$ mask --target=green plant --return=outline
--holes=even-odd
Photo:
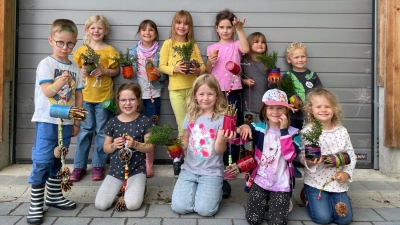
[[[276,51],[271,52],[273,53],[266,53],[256,56],[257,60],[258,60],[264,64],[268,69],[277,68],[276,64],[278,57],[278,52]]]
[[[310,130],[307,131],[309,132],[300,132],[301,137],[305,139],[308,143],[309,141],[309,145],[313,147],[319,147],[319,138],[322,133],[322,123],[314,118],[311,119],[312,126]]]
[[[279,82],[278,81],[277,88],[278,89],[286,93],[287,97],[289,98],[294,95],[296,95],[295,89],[293,81],[290,76],[287,76],[287,77]]]
[[[185,62],[190,61],[192,53],[193,53],[194,48],[194,44],[195,44],[193,40],[190,41],[180,46],[174,46],[173,49],[175,51],[180,55]]]
[[[97,54],[88,44],[83,45],[87,47],[87,49],[85,53],[81,53],[80,57],[84,60],[84,64],[95,64],[96,67],[100,66],[99,65],[100,54]]]
[[[166,124],[162,126],[155,125],[148,130],[151,132],[151,136],[149,138],[146,142],[146,144],[152,144],[160,146],[168,146],[177,145],[182,146],[182,143],[180,139],[175,137],[173,130],[173,128],[168,124]]]
[[[117,55],[113,57],[109,57],[109,59],[116,61],[119,65],[123,67],[124,66],[129,66],[133,65],[134,62],[136,62],[136,58],[131,58],[129,53],[129,49],[128,47],[125,54],[123,54],[120,50],[118,54],[119,55]]]

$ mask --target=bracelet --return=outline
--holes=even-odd
[[[73,124],[73,126],[75,126],[79,128],[80,128],[80,125]]]
[[[56,91],[53,85],[54,84],[50,84],[50,88],[53,92],[57,93],[59,91]]]

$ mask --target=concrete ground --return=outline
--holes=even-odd
[[[206,225],[210,224],[227,225],[239,225],[246,224],[244,209],[246,202],[246,194],[243,190],[245,181],[242,177],[230,182],[232,189],[232,197],[223,200],[216,215],[210,218],[202,217],[196,214],[180,215],[173,212],[170,206],[172,191],[176,180],[173,176],[172,166],[163,166],[157,165],[155,169],[155,176],[147,181],[149,191],[141,208],[136,211],[117,212],[112,208],[106,211],[100,211],[94,208],[94,200],[101,181],[91,181],[91,169],[88,167],[88,173],[82,181],[74,183],[71,191],[65,194],[67,198],[77,202],[77,209],[70,211],[66,211],[45,207],[45,219],[44,224],[65,225],[69,224],[78,225],[82,224],[103,225],[153,225],[157,224],[168,225]],[[348,193],[351,199],[354,214],[352,225],[400,225],[400,180],[391,179],[383,175],[378,171],[366,169],[355,169],[353,182],[349,183],[350,189]],[[27,182],[31,167],[27,164],[17,164],[6,168],[0,171],[0,225],[19,224],[26,224],[26,216],[29,208],[30,194],[30,187]],[[293,197],[294,209],[289,215],[289,225],[313,224],[300,200],[299,195],[302,184],[302,179],[297,179]],[[265,220],[262,224],[268,224]]]

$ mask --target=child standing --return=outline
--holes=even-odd
[[[161,100],[161,91],[165,86],[164,81],[169,77],[159,72],[158,68],[159,64],[159,47],[157,39],[158,35],[157,25],[151,20],[144,20],[139,25],[137,33],[141,39],[137,44],[130,47],[130,56],[137,59],[135,63],[133,64],[136,76],[131,81],[140,85],[142,92],[142,98],[144,110],[144,115],[152,119],[153,123],[157,123],[160,114]],[[153,177],[154,173],[153,167],[154,155],[154,151],[152,152],[146,153],[146,172],[147,178]],[[154,70],[150,73],[158,77],[154,80],[149,80],[146,71],[146,63],[148,66],[151,62],[154,66]]]
[[[54,158],[54,149],[58,144],[58,127],[59,119],[49,116],[50,109],[53,104],[58,104],[61,97],[63,98],[63,104],[70,106],[82,107],[82,92],[83,86],[81,74],[79,68],[67,58],[71,53],[77,41],[78,30],[74,22],[64,19],[58,19],[53,22],[48,39],[50,45],[53,49],[53,54],[47,57],[40,62],[37,68],[35,86],[35,111],[33,115],[32,122],[36,123],[36,132],[34,145],[32,149],[32,170],[28,181],[31,185],[31,200],[30,207],[27,219],[27,224],[42,224],[43,220],[43,208],[45,184],[46,183],[47,194],[45,204],[50,206],[64,210],[71,210],[76,208],[76,204],[64,198],[61,189],[61,179],[57,179],[56,173],[61,169],[61,158]],[[80,120],[75,121],[64,119],[62,129],[63,145],[68,148],[70,144],[71,138],[78,134],[80,126]]]
[[[182,170],[174,187],[171,206],[173,211],[180,214],[185,214],[195,212],[202,216],[213,216],[218,210],[219,204],[222,198],[222,187],[224,166],[222,160],[223,153],[226,149],[226,142],[234,137],[234,132],[232,132],[222,130],[223,120],[223,115],[226,108],[225,98],[222,94],[217,80],[211,74],[205,74],[198,77],[193,85],[193,88],[188,105],[188,113],[184,120],[183,125],[184,133],[182,138],[185,157],[185,161],[182,166]]]
[[[104,144],[104,151],[111,155],[110,168],[108,174],[101,185],[96,196],[95,203],[95,207],[100,210],[106,210],[111,207],[116,196],[120,190],[124,183],[124,167],[126,163],[121,160],[119,156],[119,150],[123,148],[128,148],[132,151],[130,159],[128,161],[128,173],[127,184],[124,193],[124,201],[128,210],[134,210],[139,209],[142,204],[145,190],[146,175],[145,164],[145,153],[154,151],[154,145],[145,143],[150,135],[149,129],[152,125],[151,119],[141,114],[140,113],[142,100],[141,97],[141,89],[139,85],[129,82],[120,86],[117,93],[117,100],[121,114],[109,120],[105,128],[105,132],[106,136]]]
[[[352,176],[357,160],[347,129],[342,126],[340,122],[341,114],[341,108],[335,96],[329,91],[322,88],[318,88],[311,91],[307,96],[307,101],[305,105],[305,112],[309,121],[315,119],[321,122],[322,126],[322,134],[319,138],[319,141],[322,155],[334,154],[340,152],[348,154],[351,159],[350,164],[338,167],[326,167],[322,157],[313,161],[306,159],[304,156],[300,159],[305,168],[304,189],[307,203],[306,204],[307,210],[311,218],[315,223],[324,224],[332,223],[341,224],[350,224],[352,219],[352,212],[351,203],[347,191],[349,187],[347,181],[351,181]],[[347,208],[347,214],[342,218],[334,208],[338,202],[342,202],[346,204]],[[302,131],[303,132],[309,131],[312,124],[308,123]],[[322,193],[320,190],[322,186]]]
[[[79,47],[74,54],[74,60],[81,69],[85,81],[85,88],[83,91],[84,109],[89,112],[77,138],[77,142],[74,160],[74,169],[69,180],[76,182],[81,180],[86,173],[87,162],[93,136],[95,133],[94,148],[92,159],[92,180],[96,181],[104,179],[104,168],[107,159],[107,155],[103,149],[104,140],[105,136],[104,131],[104,127],[106,123],[111,117],[113,113],[102,107],[102,102],[107,99],[114,99],[113,86],[113,82],[112,77],[119,75],[119,68],[117,63],[108,57],[114,57],[118,52],[112,46],[105,43],[103,38],[109,33],[109,25],[105,17],[101,15],[93,15],[85,23],[85,30],[86,34],[84,38],[84,43],[90,46],[98,54],[100,54],[99,67],[94,70],[89,74],[83,69],[83,65],[84,61],[81,57],[81,53],[85,53],[87,49],[86,45]]]
[[[295,87],[295,91],[304,104],[306,101],[306,95],[314,88],[323,86],[316,72],[314,72],[306,68],[307,59],[308,55],[305,45],[299,42],[294,42],[289,45],[286,51],[286,59],[288,63],[292,65],[292,69],[282,76],[282,79],[284,79],[288,76],[290,76],[294,83]],[[304,116],[303,110],[299,109],[297,112],[291,113],[290,117],[291,119],[290,124],[294,127],[299,129],[303,128],[304,119],[305,115]],[[301,172],[294,166],[295,172],[295,178],[301,178],[302,176]]]
[[[229,60],[239,65],[241,60],[242,55],[248,53],[250,48],[244,32],[243,27],[246,19],[238,20],[232,12],[228,10],[223,10],[218,13],[216,17],[215,27],[220,39],[218,43],[213,44],[207,47],[207,65],[206,72],[215,76],[218,81],[223,92],[227,97],[229,104],[235,104],[237,110],[237,118],[236,125],[243,124],[242,105],[242,100],[241,95],[242,85],[240,77],[236,74],[233,74],[224,67]],[[225,152],[224,157],[224,161],[225,165],[228,165],[228,157],[231,152],[232,154],[232,161],[235,162],[239,159],[239,146],[233,145],[230,152]],[[236,30],[239,40],[235,41],[233,36]],[[218,54],[211,54],[212,50],[218,50]],[[236,177],[226,177],[226,179],[233,179]]]
[[[243,111],[245,123],[249,124],[254,121],[256,122],[260,122],[258,113],[263,103],[258,99],[262,99],[263,94],[270,88],[270,84],[267,78],[267,69],[264,64],[257,60],[257,56],[268,52],[267,42],[265,36],[259,32],[255,32],[251,34],[247,38],[250,48],[250,52],[243,57],[242,62],[243,63],[242,70],[244,75],[242,81],[244,85],[242,94],[243,100],[244,109]]]
[[[168,86],[171,105],[176,119],[177,127],[178,125],[179,136],[183,136],[182,124],[187,111],[187,104],[191,91],[192,86],[197,75],[204,73],[205,68],[198,45],[195,43],[191,59],[195,60],[200,63],[200,67],[192,66],[188,75],[184,73],[186,66],[182,60],[182,59],[173,48],[173,47],[182,45],[190,41],[194,41],[194,33],[192,16],[188,11],[182,10],[174,14],[172,22],[170,34],[170,39],[168,39],[164,42],[160,52],[160,65],[159,70],[163,73],[169,75],[169,86]],[[173,165],[174,173],[176,176],[180,174],[181,158],[175,158]]]
[[[284,92],[277,89],[271,89],[266,92],[262,98],[263,104],[259,113],[261,122],[257,123],[252,123],[250,126],[246,124],[241,126],[241,136],[252,138],[255,148],[255,156],[257,163],[257,167],[251,171],[250,176],[246,183],[246,192],[251,187],[248,197],[247,205],[245,209],[246,219],[249,224],[261,224],[266,208],[269,208],[268,219],[268,224],[287,224],[290,204],[290,199],[293,186],[293,181],[292,162],[296,156],[296,149],[300,144],[300,138],[298,134],[298,129],[294,128],[289,125],[289,110],[293,110],[288,104],[287,96]]]

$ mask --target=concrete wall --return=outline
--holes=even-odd
[[[185,9],[191,12],[194,22],[195,37],[204,58],[207,46],[218,40],[214,27],[215,16],[218,11],[228,8],[234,12],[238,18],[247,18],[244,28],[246,35],[256,31],[262,32],[267,38],[269,51],[279,51],[278,66],[285,72],[289,67],[283,57],[288,44],[294,41],[300,41],[306,44],[309,54],[308,67],[319,74],[324,86],[336,94],[343,107],[344,124],[349,131],[356,153],[366,155],[365,159],[359,161],[358,166],[370,166],[372,157],[371,153],[372,105],[370,100],[372,81],[371,75],[372,61],[372,0],[299,0],[295,1],[283,0],[259,0],[247,1],[237,0],[201,1],[173,0],[169,1],[157,0],[140,1],[118,0],[112,2],[89,0],[71,0],[64,3],[52,0],[19,0],[19,30],[17,80],[18,84],[16,117],[17,121],[16,154],[17,162],[29,162],[34,132],[34,124],[30,122],[34,108],[33,101],[35,70],[40,60],[52,53],[47,41],[50,25],[56,18],[68,18],[76,22],[79,29],[79,39],[83,36],[83,27],[87,18],[94,14],[104,14],[111,24],[111,31],[107,38],[107,42],[122,51],[138,41],[136,34],[138,24],[143,20],[149,18],[155,21],[158,26],[160,34],[160,44],[168,38],[172,17],[177,10]],[[168,89],[162,91],[162,113],[159,124],[169,123],[176,127],[175,121],[168,97]],[[168,159],[164,149],[160,148],[156,150],[156,159]],[[116,88],[125,81],[120,75],[114,80]],[[69,160],[73,157],[76,140],[73,138]]]

